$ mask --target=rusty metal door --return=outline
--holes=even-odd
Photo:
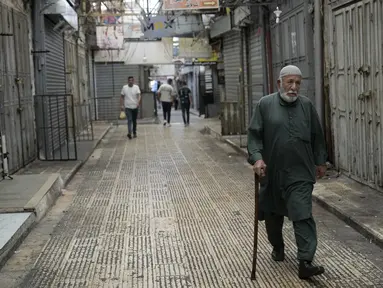
[[[303,75],[303,80],[300,93],[310,98],[315,104],[314,74],[313,31],[312,22],[313,24],[312,16],[309,12],[309,1],[297,0],[283,1],[283,4],[279,7],[283,12],[280,18],[280,22],[276,23],[273,13],[270,18],[271,22],[272,61],[273,69],[273,79],[269,79],[276,88],[278,78],[281,69],[285,66],[290,64],[298,66],[301,70]]]
[[[330,98],[332,113],[332,124],[335,141],[335,154],[337,161],[337,166],[354,178],[375,188],[383,189],[383,144],[381,118],[383,110],[383,74],[382,70],[383,64],[382,47],[383,39],[381,30],[383,26],[382,11],[383,6],[381,1],[370,0],[372,1],[361,1],[347,6],[343,6],[338,9],[334,5],[332,15],[328,22],[332,32],[329,41],[330,61],[331,65],[330,72]]]
[[[29,33],[29,24],[27,14],[15,10],[5,5],[0,4],[0,76],[1,126],[2,132],[6,137],[7,149],[9,153],[9,169],[11,173],[23,167],[35,159],[36,154],[35,141],[33,95],[32,97],[30,49],[28,33]]]

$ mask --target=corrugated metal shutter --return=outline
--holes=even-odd
[[[206,67],[205,70],[205,92],[208,93],[213,93],[213,86],[212,71],[211,67]]]
[[[262,52],[262,44],[260,31],[255,25],[250,28],[249,41],[249,57],[251,81],[250,83],[251,99],[251,114],[253,111],[253,109],[260,98],[264,96],[264,89],[263,85],[264,81],[264,76]]]
[[[240,32],[234,31],[225,34],[223,44],[224,65],[225,73],[225,79],[226,101],[238,101],[238,89],[240,65],[240,57],[241,53],[240,50],[240,40],[241,42]]]
[[[127,84],[128,77],[133,76],[137,85],[141,82],[139,78],[140,74],[139,65],[126,65],[123,63],[113,63],[109,62],[107,63],[95,63],[95,77],[96,89],[95,93],[96,97],[95,100],[96,112],[96,120],[113,120],[118,118],[120,108],[119,101],[122,87]],[[141,91],[142,87],[140,87]]]
[[[313,44],[313,35],[311,14],[307,10],[309,5],[303,1],[295,1],[293,4],[297,6],[283,6],[279,8],[284,11],[280,19],[280,23],[276,24],[274,19],[271,23],[272,58],[274,79],[270,79],[276,89],[276,83],[280,70],[285,66],[290,64],[298,66],[301,70],[303,75],[303,80],[300,89],[300,94],[307,96],[315,103],[314,67],[313,59],[314,57],[313,53],[314,49]]]
[[[213,90],[214,100],[215,104],[219,104],[220,102],[220,91],[218,83],[218,76],[217,67],[215,66],[213,66],[212,73],[213,86]]]
[[[58,149],[67,139],[67,127],[68,123],[67,106],[67,102],[69,99],[65,96],[66,92],[65,62],[64,45],[63,35],[53,30],[55,24],[46,18],[45,21],[45,42],[46,48],[49,52],[46,55],[46,87],[45,94],[50,97],[44,97],[44,104],[46,117],[44,127],[51,127],[43,130],[49,135],[45,135],[48,153],[52,153]]]

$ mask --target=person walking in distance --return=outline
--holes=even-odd
[[[179,91],[179,97],[182,113],[182,115],[185,126],[189,126],[190,116],[190,107],[192,103],[191,91],[190,88],[187,87],[187,83],[183,81],[181,89]],[[186,113],[186,118],[185,116]]]
[[[172,79],[168,79],[166,84],[162,84],[158,90],[157,93],[158,97],[162,104],[163,114],[164,118],[164,122],[163,125],[166,126],[166,124],[169,128],[170,124],[171,116],[171,112],[172,104],[174,100],[174,94],[175,96],[174,90],[172,86]]]
[[[138,108],[140,104],[141,100],[141,92],[138,86],[134,84],[134,77],[129,75],[128,80],[128,84],[123,86],[121,93],[120,102],[121,106],[121,110],[125,110],[127,118],[128,128],[128,132],[127,137],[132,140],[132,132],[135,139],[137,136],[137,122]]]
[[[316,225],[312,213],[312,193],[316,179],[323,177],[326,171],[327,152],[324,136],[318,115],[312,102],[304,96],[298,94],[301,86],[302,74],[299,68],[291,64],[281,69],[277,83],[279,92],[261,98],[257,104],[248,129],[248,161],[253,167],[254,172],[260,177],[259,208],[259,221],[264,220],[269,241],[273,248],[271,256],[274,261],[283,261],[285,257],[285,247],[282,232],[285,215],[293,222],[294,233],[297,246],[297,258],[299,262],[298,276],[303,280],[325,272],[323,266],[314,266],[312,262],[317,249],[317,236]]]

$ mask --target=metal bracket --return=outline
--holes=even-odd
[[[49,52],[51,51],[47,50],[33,51],[32,49],[31,53],[34,54],[51,53]]]
[[[9,37],[10,36],[14,36],[14,34],[10,33],[0,33],[0,36]]]
[[[370,90],[368,91],[366,91],[364,92],[358,96],[358,100],[364,101],[364,100],[369,98],[371,97],[373,92]]]
[[[358,70],[359,73],[362,74],[366,75],[366,76],[370,75],[370,66],[365,64],[361,66]]]

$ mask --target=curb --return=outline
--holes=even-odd
[[[85,159],[77,163],[73,169],[69,173],[65,180],[62,179],[59,173],[55,173],[51,175],[48,181],[26,205],[26,209],[22,212],[31,213],[27,220],[24,222],[12,237],[1,250],[3,251],[0,255],[0,269],[2,268],[12,255],[17,248],[29,234],[32,229],[37,225],[55,203],[58,198],[61,194],[61,189],[65,188],[69,183],[78,171],[84,164],[87,161],[101,141],[109,131],[113,125],[109,125],[101,135],[98,140],[96,140]],[[29,211],[34,207],[36,207],[36,212]],[[44,194],[44,197],[39,198],[40,194]],[[50,196],[49,192],[55,193]]]
[[[28,217],[11,238],[0,250],[0,270],[4,267],[6,263],[12,256],[14,252],[21,244],[25,238],[26,238],[37,223],[36,219],[36,215],[30,211],[30,215]]]
[[[312,194],[313,201],[323,208],[331,213],[351,227],[359,233],[366,238],[372,243],[383,249],[383,239],[378,236],[375,232],[368,227],[354,219],[354,217],[348,215],[334,205],[332,205],[327,202],[322,197]]]
[[[383,239],[378,236],[375,232],[368,227],[354,219],[354,217],[348,215],[334,205],[329,204],[323,197],[318,196],[314,194],[312,196],[313,201],[326,210],[331,213],[351,227],[366,238],[372,243],[383,249]],[[209,126],[205,125],[204,130],[209,132],[207,134],[215,134],[215,138],[216,138],[225,143],[229,145],[233,148],[239,153],[247,158],[247,152],[245,151],[233,142],[229,140],[222,137],[221,134],[213,130]]]
[[[216,139],[217,139],[229,145],[240,154],[244,155],[247,159],[247,152],[245,151],[240,147],[236,144],[230,140],[229,139],[225,139],[222,135],[214,130],[208,126],[205,125],[204,128],[206,132],[207,130],[209,134],[214,134]]]
[[[190,112],[189,110],[190,114],[194,115],[198,117],[200,116],[198,111],[192,110],[190,108]]]
[[[89,158],[92,154],[101,141],[109,131],[112,127],[113,125],[111,124],[101,135],[98,140],[94,143],[88,154],[85,158],[85,159],[77,163],[74,168],[70,171],[68,175],[64,181],[62,188],[65,188],[73,178],[75,175],[81,168],[84,164]]]

